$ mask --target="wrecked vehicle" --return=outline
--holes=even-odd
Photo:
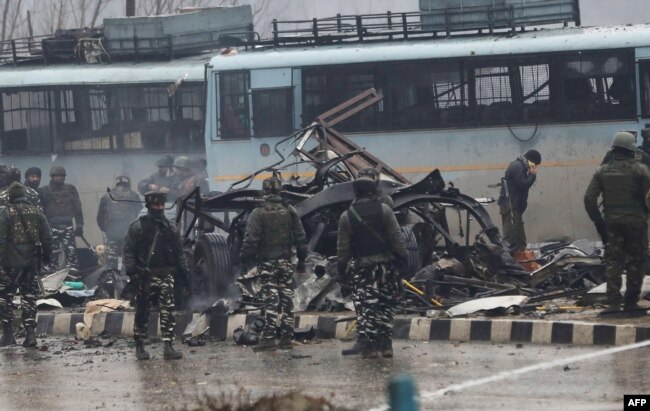
[[[291,177],[284,185],[283,197],[295,207],[304,225],[313,259],[312,270],[319,278],[329,272],[336,253],[337,228],[340,216],[354,198],[352,182],[362,168],[373,167],[380,171],[380,189],[392,198],[395,212],[405,237],[409,253],[407,275],[409,279],[421,269],[434,263],[435,256],[451,256],[464,264],[480,268],[478,276],[490,281],[501,282],[520,277],[522,284],[529,283],[529,273],[514,261],[506,251],[508,246],[503,240],[484,207],[475,199],[463,194],[451,184],[448,188],[438,169],[434,170],[414,185],[386,164],[361,148],[335,130],[334,125],[382,99],[382,95],[371,89],[321,115],[308,127],[275,144],[275,151],[280,157],[279,161],[233,184],[227,192],[201,197],[198,189],[178,202],[177,221],[184,237],[192,273],[191,286],[194,298],[210,302],[221,296],[231,295],[237,291],[231,286],[245,268],[240,266],[238,257],[248,216],[255,207],[261,203],[263,194],[261,190],[248,187],[253,180],[269,173],[280,175],[289,168],[313,168],[313,178],[307,181]],[[288,148],[295,161],[286,161],[285,153]],[[328,281],[318,287],[329,287]],[[316,308],[308,303],[304,308]],[[248,287],[248,294],[255,291]]]

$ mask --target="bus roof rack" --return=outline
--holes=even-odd
[[[285,21],[273,20],[273,39],[262,43],[280,46],[307,44],[315,45],[346,42],[386,41],[466,34],[482,33],[486,31],[491,34],[497,31],[514,32],[518,27],[523,30],[527,27],[554,24],[562,24],[566,26],[572,22],[578,27],[580,23],[579,0],[420,0],[420,12],[387,13],[377,14],[347,15],[338,14],[333,17]]]

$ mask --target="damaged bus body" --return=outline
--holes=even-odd
[[[382,158],[410,181],[416,181],[436,168],[465,193],[478,197],[497,197],[496,189],[487,187],[499,181],[508,163],[531,147],[541,152],[544,159],[538,180],[532,188],[526,217],[528,238],[534,243],[553,238],[596,238],[596,232],[583,209],[582,192],[618,130],[641,131],[650,120],[650,24],[609,27],[569,27],[472,35],[438,35],[410,22],[411,15],[395,13],[347,20],[343,17],[312,22],[307,36],[282,32],[276,23],[273,42],[236,53],[226,52],[211,59],[207,77],[206,146],[212,189],[223,190],[250,172],[271,162],[273,145],[282,138],[308,125],[316,115],[372,86],[384,96],[383,101],[341,122],[337,127],[355,143]],[[295,178],[309,176],[311,172],[297,166],[292,169]],[[496,222],[499,207],[487,206]],[[382,24],[383,37],[373,25],[378,18]],[[335,26],[334,32],[319,32]]]

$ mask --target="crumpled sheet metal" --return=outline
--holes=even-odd
[[[57,293],[62,286],[64,281],[68,274],[69,270],[67,268],[55,272],[42,278],[41,282],[43,286],[44,296],[48,296]]]
[[[482,311],[487,311],[499,308],[507,309],[513,306],[523,306],[529,298],[528,296],[498,296],[496,297],[490,297],[472,300],[459,304],[448,309],[446,312],[449,317],[455,317],[467,315]]]

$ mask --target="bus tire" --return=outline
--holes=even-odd
[[[193,296],[197,297],[202,296],[215,298],[223,296],[227,293],[228,287],[232,278],[232,272],[231,257],[226,237],[222,235],[214,233],[206,233],[199,236],[195,245],[192,261],[192,272],[191,289]]]
[[[410,279],[420,268],[420,252],[416,236],[411,226],[404,226],[400,228],[404,238],[407,251],[407,264],[406,277]]]

